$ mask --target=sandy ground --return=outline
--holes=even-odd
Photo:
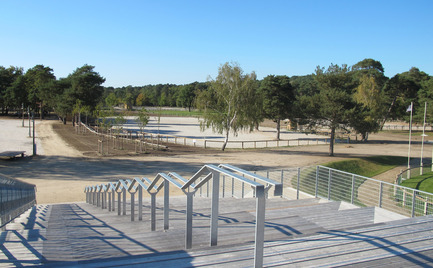
[[[146,177],[152,178],[159,172],[168,172],[173,171],[187,178],[193,174],[202,166],[209,163],[215,164],[228,163],[249,170],[263,170],[314,165],[340,160],[372,155],[392,155],[407,156],[408,150],[408,142],[400,137],[387,134],[371,135],[369,143],[363,144],[337,144],[335,148],[335,157],[328,157],[329,145],[321,145],[252,150],[222,152],[217,150],[191,152],[165,156],[161,155],[149,155],[129,157],[86,157],[80,152],[76,150],[53,131],[53,124],[61,124],[57,121],[43,121],[38,123],[36,129],[41,148],[38,152],[38,156],[32,157],[18,158],[11,160],[0,160],[0,172],[13,177],[36,185],[38,190],[37,197],[39,203],[52,203],[81,201],[85,200],[84,187],[110,181],[114,181],[119,178]],[[16,150],[19,146],[18,138],[12,143],[2,134],[6,131],[12,131],[17,128],[18,120],[0,120],[1,131],[0,144],[0,151],[4,151],[6,147]],[[413,139],[412,151],[411,156],[420,156],[420,150],[419,137]],[[424,148],[425,155],[431,155],[433,145],[429,144]],[[394,179],[391,174],[382,179],[390,181]],[[25,135],[21,138],[25,140]]]

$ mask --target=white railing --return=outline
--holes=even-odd
[[[86,131],[111,139],[115,148],[116,144],[116,141],[122,142],[129,141],[144,142],[144,146],[162,147],[166,148],[166,146],[161,145],[161,142],[200,147],[207,149],[208,148],[219,148],[223,146],[224,141],[197,137],[194,138],[172,135],[151,133],[147,132],[131,131],[127,131],[119,133],[113,133],[113,132],[106,134],[99,132],[98,127],[93,128],[81,122],[76,124],[76,132],[82,133]],[[329,138],[318,137],[316,138],[301,138],[291,139],[269,140],[229,140],[226,148],[238,149],[257,148],[267,148],[308,145],[329,144],[330,140]],[[335,143],[350,143],[350,139],[336,139]]]
[[[182,191],[187,196],[186,213],[185,247],[188,249],[192,247],[193,213],[193,198],[195,194],[205,186],[209,194],[209,185],[211,188],[211,194],[210,241],[210,246],[216,246],[218,239],[218,222],[219,200],[221,193],[221,177],[228,178],[252,190],[252,197],[256,198],[255,254],[255,267],[261,267],[263,263],[264,229],[265,217],[265,201],[270,189],[274,189],[273,195],[280,196],[282,193],[282,184],[261,176],[230,165],[224,164],[217,166],[208,164],[204,166],[188,180],[174,172],[166,174],[162,173],[157,174],[153,180],[146,178],[135,178],[132,180],[122,180],[94,186],[88,186],[85,188],[86,198],[86,202],[108,210],[113,212],[115,205],[115,193],[117,193],[118,209],[118,216],[123,210],[123,215],[126,215],[126,207],[127,191],[130,195],[131,213],[131,221],[135,221],[135,195],[138,191],[138,219],[142,221],[142,211],[143,207],[142,203],[144,190],[150,196],[151,212],[150,211],[151,230],[156,231],[156,196],[159,191],[163,189],[164,198],[163,213],[163,220],[164,230],[169,230],[169,206],[170,184]]]

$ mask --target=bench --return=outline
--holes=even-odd
[[[5,157],[14,158],[19,155],[21,155],[21,157],[24,157],[25,151],[5,151],[0,153],[0,157]]]

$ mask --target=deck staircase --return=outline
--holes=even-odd
[[[42,265],[50,267],[126,267],[130,266],[143,267],[189,267],[193,266],[218,267],[251,267],[254,263],[255,200],[251,198],[238,199],[234,198],[222,198],[220,202],[218,246],[209,247],[210,198],[198,197],[194,198],[193,231],[193,245],[191,250],[185,250],[185,196],[171,197],[170,204],[170,225],[168,230],[163,231],[163,198],[157,198],[157,230],[150,231],[150,204],[144,203],[143,221],[130,221],[129,210],[125,216],[85,203],[37,205],[6,226],[6,230],[0,233],[0,267],[9,267],[35,265]],[[376,207],[357,208],[342,202],[329,202],[314,198],[298,200],[289,200],[282,198],[270,198],[266,202],[264,267],[292,266],[296,267],[327,266],[406,266],[415,265],[426,266],[433,265],[433,216],[409,218],[387,213],[383,216]]]

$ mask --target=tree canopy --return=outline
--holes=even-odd
[[[288,119],[294,120],[293,105],[295,98],[294,90],[290,82],[290,78],[287,76],[279,76],[269,75],[263,79],[260,86],[260,92],[263,103],[263,116],[268,119],[270,119],[277,123],[277,140],[281,139],[280,138],[280,125],[281,120]]]
[[[256,82],[256,74],[253,72],[249,74],[243,74],[243,71],[237,63],[226,63],[219,67],[217,79],[211,81],[209,89],[200,93],[197,102],[198,107],[203,111],[203,116],[202,129],[211,128],[216,132],[225,134],[225,140],[221,149],[224,150],[228,142],[230,133],[237,134],[239,130],[244,129],[252,130],[255,126],[255,123],[249,115],[250,109],[254,107],[257,83]]]

